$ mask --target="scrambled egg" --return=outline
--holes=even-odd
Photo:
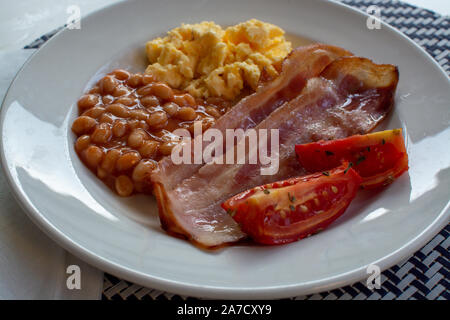
[[[205,98],[213,96],[232,100],[238,96],[244,87],[249,87],[256,90],[262,69],[265,68],[269,75],[273,77],[278,75],[277,67],[291,50],[291,43],[285,40],[283,30],[275,25],[253,19],[224,29],[213,22],[202,22],[198,24],[183,24],[179,27],[169,31],[167,36],[147,42],[146,47],[147,56],[150,63],[145,73],[151,73],[160,81],[165,82],[174,88],[186,90],[193,96]]]

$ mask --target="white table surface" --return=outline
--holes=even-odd
[[[1,172],[0,174],[0,299],[97,299],[101,297],[103,275],[101,271],[90,266],[68,253],[51,240],[30,221],[14,199]],[[44,34],[57,28],[66,23],[69,15],[66,10],[71,4],[80,6],[82,16],[119,0],[21,0],[19,1],[0,1],[0,71],[0,101],[2,101],[5,93],[13,77],[28,57],[32,54],[33,50],[22,50],[23,47]],[[450,0],[408,0],[409,3],[432,10],[444,15],[450,15]],[[81,269],[82,290],[68,290],[65,285],[67,277],[66,269],[69,264],[79,265]]]

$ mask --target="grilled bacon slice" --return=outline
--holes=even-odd
[[[322,44],[314,44],[308,46],[300,47],[293,50],[283,62],[282,70],[277,78],[270,82],[265,83],[260,86],[256,92],[243,99],[218,120],[212,128],[219,129],[223,134],[226,129],[230,129],[241,128],[245,130],[256,126],[272,112],[286,102],[296,97],[304,87],[309,79],[318,76],[331,62],[340,57],[347,56],[353,56],[351,52],[334,46]],[[184,179],[189,177],[195,173],[203,164],[194,164],[179,166],[172,163],[170,157],[166,157],[159,162],[159,169],[154,176],[153,179],[163,184],[165,188],[170,190]],[[203,150],[209,142],[199,142],[203,144]],[[197,139],[202,140],[201,135]],[[193,153],[190,158],[193,159]]]
[[[278,128],[280,141],[279,156],[279,171],[274,175],[269,176],[258,174],[261,166],[248,164],[240,165],[224,165],[210,164],[202,166],[197,172],[173,186],[156,174],[154,185],[160,211],[161,222],[164,229],[171,233],[183,236],[200,246],[206,248],[212,248],[240,240],[246,236],[235,221],[220,206],[221,202],[233,195],[252,187],[300,175],[305,173],[295,158],[294,145],[320,140],[343,138],[351,135],[367,133],[383,120],[392,107],[398,79],[398,69],[391,65],[377,65],[365,58],[353,57],[342,57],[328,65],[319,76],[308,80],[300,95],[272,111],[268,116],[257,125],[254,129]]]

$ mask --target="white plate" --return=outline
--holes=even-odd
[[[440,230],[449,220],[450,154],[447,149],[450,141],[450,86],[449,79],[429,55],[400,33],[383,23],[381,30],[366,29],[366,16],[340,4],[322,1],[191,0],[187,1],[136,1],[116,4],[82,19],[81,30],[65,30],[54,37],[30,59],[16,77],[5,99],[1,112],[2,161],[12,189],[33,220],[54,239],[67,249],[94,265],[115,275],[150,287],[186,295],[216,298],[279,298],[321,291],[345,285],[367,277],[366,266],[374,263],[385,269],[410,255]],[[400,75],[395,111],[383,124],[384,128],[404,127],[411,169],[389,187],[378,193],[362,192],[343,217],[322,233],[293,244],[275,247],[235,246],[211,253],[199,250],[185,241],[168,236],[160,229],[154,200],[147,195],[124,199],[116,196],[81,164],[73,150],[74,136],[69,129],[76,113],[75,102],[94,76],[118,66],[137,70],[144,62],[143,45],[145,41],[160,35],[183,22],[213,20],[222,25],[234,24],[250,18],[257,18],[280,25],[289,33],[340,46],[381,63],[399,65]]]

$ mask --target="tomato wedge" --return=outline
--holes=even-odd
[[[360,175],[363,179],[362,186],[366,188],[374,188],[386,185],[392,182],[403,173],[408,170],[408,159],[401,129],[396,129],[361,135],[356,135],[343,139],[327,141],[321,141],[295,146],[297,158],[301,165],[308,171],[313,172],[328,170],[340,165],[344,161],[350,162],[352,166]]]
[[[306,176],[293,178],[253,188],[237,195],[224,202],[222,206],[241,226],[242,230],[259,243],[272,245],[288,243],[298,240],[322,230],[344,213],[346,209],[356,194],[362,180],[356,171],[350,168],[348,162],[324,174],[317,173]]]

